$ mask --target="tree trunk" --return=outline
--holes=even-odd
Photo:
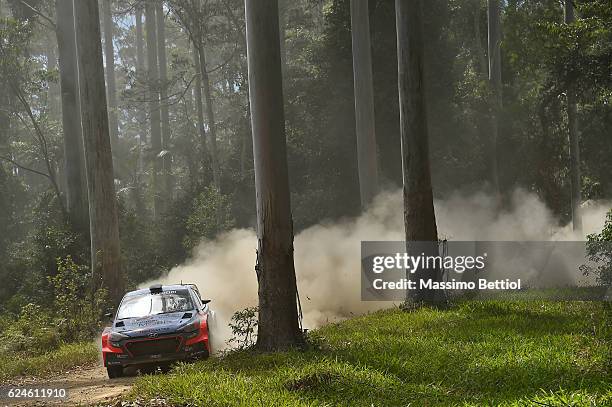
[[[240,150],[240,178],[245,179],[247,172],[247,160],[248,146],[250,142],[249,131],[247,130],[241,135],[240,140],[241,147]],[[286,11],[286,4],[279,2],[279,29],[281,52],[281,68],[284,76],[286,65],[284,58],[285,33],[284,30],[285,25],[284,18],[284,14]],[[242,26],[239,20],[237,19],[228,3],[224,2],[227,14],[235,29],[241,36],[242,46],[245,52],[247,48],[246,36],[242,30]],[[245,129],[249,129],[250,117],[250,104],[247,97],[247,104],[243,120],[245,121]],[[246,64],[240,63],[240,76],[243,78],[248,76],[248,68]],[[283,76],[283,86],[285,84]]]
[[[124,282],[120,266],[120,254],[117,209],[114,185],[112,157],[104,80],[104,74],[98,5],[97,0],[77,0],[74,4],[77,38],[77,46],[80,86],[81,111],[89,202],[93,287],[97,289],[100,285],[108,290],[111,299],[118,302],[121,298],[124,290]]]
[[[197,117],[198,129],[200,136],[201,145],[202,149],[202,157],[207,157],[206,134],[204,124],[203,102],[202,93],[202,86],[201,73],[199,59],[199,51],[194,47],[192,51],[194,60],[194,67],[196,75],[195,94],[195,98]]]
[[[567,90],[567,108],[569,139],[570,165],[571,189],[571,209],[573,230],[578,231],[582,231],[582,220],[580,207],[582,199],[581,190],[580,157],[579,139],[577,118],[576,97],[574,87],[570,85]],[[574,10],[572,0],[565,0],[564,15],[565,24],[572,24],[575,20]]]
[[[355,110],[358,166],[361,202],[362,209],[366,209],[378,192],[377,148],[376,143],[373,87],[368,5],[368,0],[351,0],[350,6],[351,10],[351,23],[353,62]]]
[[[157,29],[158,50],[159,72],[160,79],[161,119],[162,148],[167,151],[169,150],[171,132],[169,115],[167,87],[168,86],[166,48],[165,21],[165,17],[163,9],[163,1],[160,0],[155,3],[156,7]],[[169,199],[172,195],[173,185],[171,172],[172,158],[171,154],[166,153],[163,157],[162,161],[163,165],[164,189],[164,199]]]
[[[204,46],[200,42],[198,51],[203,90],[203,96],[206,102],[206,115],[208,120],[209,136],[209,147],[213,177],[213,182],[218,191],[220,188],[220,171],[217,151],[216,124],[209,76],[207,70]]]
[[[54,81],[49,81],[48,85],[47,100],[48,111],[49,117],[55,120],[59,120],[59,102],[58,97],[59,93],[58,84]],[[47,62],[47,71],[55,71],[58,67],[57,57],[55,54],[55,45],[51,36],[45,38],[45,54]]]
[[[56,33],[58,45],[62,114],[62,121],[64,137],[64,152],[67,205],[70,221],[75,230],[86,235],[89,228],[89,218],[87,198],[87,186],[85,173],[83,145],[81,126],[81,114],[79,101],[78,70],[74,19],[73,0],[56,0],[56,5],[57,24]]]
[[[103,21],[104,43],[104,53],[106,64],[106,79],[109,115],[109,128],[112,146],[117,149],[118,133],[117,99],[116,94],[115,61],[114,56],[113,31],[113,23],[111,5],[111,0],[102,0]]]
[[[489,167],[491,187],[495,196],[499,201],[501,194],[499,180],[498,151],[499,117],[501,112],[502,106],[501,71],[501,52],[500,47],[501,39],[500,16],[500,0],[488,0],[488,50],[489,80],[493,97],[492,103],[491,124],[491,133],[489,157]]]
[[[154,0],[147,0],[145,4],[146,33],[147,53],[147,61],[149,90],[148,94],[151,131],[151,143],[153,158],[152,182],[154,197],[154,214],[157,218],[162,211],[161,188],[160,178],[161,160],[159,156],[162,148],[161,131],[161,118],[159,96],[159,82],[156,25],[156,17]]]
[[[8,138],[11,126],[10,115],[10,91],[3,80],[0,78],[0,155],[4,156],[8,156]],[[9,208],[10,197],[8,193],[6,193],[6,182],[8,179],[8,174],[5,170],[4,165],[2,160],[0,160],[0,188],[1,193],[0,196],[0,208]],[[12,215],[6,210],[0,211],[0,219],[5,220],[6,218],[6,223],[1,224],[7,224]],[[4,17],[3,2],[0,2],[0,18]],[[4,241],[4,238],[0,237],[0,241]]]
[[[475,39],[474,43],[475,51],[478,61],[478,67],[479,71],[483,78],[488,76],[488,63],[486,58],[486,54],[483,47],[481,37],[480,21],[481,13],[481,4],[480,0],[476,0],[474,3],[474,12],[473,16],[474,34]]]
[[[428,145],[428,132],[424,83],[424,62],[422,8],[420,0],[396,0],[396,17],[400,122],[403,181],[404,214],[407,248],[409,253],[414,242],[431,242],[430,247],[431,255],[437,255],[437,244],[438,240],[431,181]],[[416,290],[414,301],[431,303],[436,300],[435,290]],[[427,279],[440,280],[440,270],[419,270],[413,275],[417,279]]]
[[[287,15],[287,10],[289,6],[289,0],[278,0],[279,6],[279,35],[280,41],[281,63],[281,68],[283,83],[284,88],[287,84],[286,81],[287,77],[286,73],[287,69],[287,50],[286,37]]]
[[[265,351],[271,351],[285,349],[302,343],[303,339],[299,328],[296,298],[297,289],[293,257],[293,232],[288,175],[281,70],[278,7],[277,0],[262,2],[255,0],[245,0],[250,102],[253,140],[257,211],[257,223],[258,245],[256,270],[258,279],[259,315],[257,347]]]
[[[143,109],[139,107],[137,117],[137,125],[139,137],[138,148],[138,154],[137,173],[135,179],[135,204],[136,212],[141,215],[145,215],[145,205],[143,201],[142,178],[144,171],[143,157],[146,144],[146,115]],[[136,71],[137,77],[142,78],[145,76],[145,68],[144,45],[142,19],[142,6],[137,4],[135,11],[136,50]]]
[[[243,180],[247,177],[247,159],[249,139],[248,135],[248,131],[249,123],[248,125],[249,119],[248,113],[243,119],[246,123],[245,124],[245,129],[244,133],[241,133],[240,144],[240,160],[239,171],[240,179]],[[250,112],[250,107],[248,107],[248,108]]]

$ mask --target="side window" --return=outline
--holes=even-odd
[[[201,299],[198,292],[194,290],[190,290],[192,291],[192,296],[194,299],[196,306],[200,309],[202,309],[204,307],[201,301]]]
[[[201,295],[200,293],[197,287],[198,286],[192,285],[191,284],[192,290],[193,290],[200,301],[201,303],[202,299]]]

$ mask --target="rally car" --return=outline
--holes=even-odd
[[[213,322],[214,314],[209,308],[209,300],[203,300],[197,287],[192,284],[182,284],[178,285],[154,285],[149,288],[128,292],[123,298],[114,317],[112,325],[104,329],[102,336],[102,348],[103,362],[111,379],[123,376],[125,367],[141,368],[167,365],[173,361],[206,358],[211,354],[210,334],[209,329]]]

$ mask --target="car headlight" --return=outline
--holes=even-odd
[[[180,332],[186,332],[184,333],[194,332],[200,329],[200,322],[199,320],[195,320],[195,321],[189,323],[180,328],[179,329]]]
[[[113,346],[117,346],[118,342],[126,338],[128,338],[128,336],[118,332],[111,332],[109,336],[109,340]]]

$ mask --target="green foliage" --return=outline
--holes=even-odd
[[[33,302],[22,305],[18,316],[5,315],[0,324],[0,353],[18,352],[36,355],[58,348],[62,342],[67,342],[89,340],[99,333],[101,317],[108,304],[105,291],[100,289],[92,297],[91,292],[91,276],[88,267],[78,265],[69,257],[57,260],[57,272],[52,276],[47,277],[51,300],[41,296]],[[21,296],[17,302],[25,301],[29,297]]]
[[[29,353],[16,355],[13,353],[0,353],[0,382],[5,380],[24,375],[31,376],[48,376],[64,372],[69,369],[98,362],[99,360],[99,350],[96,344],[89,342],[65,344],[54,350],[46,350],[44,354],[36,355]]]
[[[144,399],[163,397],[171,404],[183,405],[236,406],[268,405],[289,406],[404,406],[408,405],[449,406],[532,406],[535,401],[552,406],[578,406],[609,405],[612,401],[612,390],[609,386],[605,304],[600,302],[555,302],[539,301],[463,302],[445,311],[425,308],[409,313],[394,308],[331,325],[310,332],[317,345],[306,350],[267,354],[244,351],[190,365],[181,365],[168,375],[142,377],[137,380],[130,397]]]
[[[186,235],[183,242],[184,246],[188,249],[195,247],[202,238],[213,238],[219,233],[225,230],[229,230],[234,224],[234,220],[231,211],[231,203],[228,196],[221,193],[214,186],[208,186],[193,200],[192,209],[186,221]]]
[[[0,18],[0,37],[2,40],[0,43],[0,74],[0,83],[6,87],[11,86],[10,81],[15,81],[19,76],[27,60],[24,56],[22,47],[27,47],[33,34],[32,27],[30,23],[9,18]],[[20,82],[15,82],[12,85],[16,85]]]
[[[58,259],[58,270],[56,274],[48,277],[50,283],[53,290],[54,300],[51,307],[54,317],[54,324],[61,333],[61,338],[66,341],[81,341],[90,339],[100,331],[100,319],[108,305],[107,291],[101,289],[91,296],[91,274],[88,267],[75,264],[71,257],[63,259]]]
[[[0,336],[0,353],[6,353],[27,352],[33,354],[41,354],[48,350],[56,349],[60,343],[60,333],[54,325],[51,317],[41,304],[29,303],[23,307],[17,320],[10,323]]]
[[[58,264],[57,259],[63,259],[69,256],[78,264],[84,264],[89,257],[87,240],[71,230],[69,226],[64,223],[54,195],[50,193],[43,193],[38,200],[31,204],[28,222],[21,225],[23,234],[22,239],[10,243],[11,257],[0,268],[0,276],[5,284],[0,289],[0,307],[4,307],[7,311],[15,314],[19,313],[21,307],[31,301],[50,303],[54,301],[53,290],[48,276],[54,276],[58,271]],[[24,270],[27,270],[27,278],[24,278]]]
[[[598,234],[590,234],[587,238],[586,251],[587,249],[587,258],[591,263],[583,265],[580,268],[585,275],[595,275],[599,283],[605,286],[612,286],[612,209],[607,215],[603,230]]]
[[[229,327],[232,333],[232,337],[227,341],[228,345],[232,346],[240,350],[243,350],[251,347],[255,344],[257,337],[258,313],[258,307],[249,307],[236,312],[232,315]]]
[[[170,232],[171,228],[160,222],[158,224],[149,218],[148,214],[138,213],[122,204],[119,208],[119,229],[120,233],[122,258],[122,270],[126,278],[128,287],[134,287],[139,283],[157,277],[171,265],[176,260],[176,256],[181,256],[172,249],[168,250],[167,246],[172,244],[174,237]],[[163,223],[168,219],[164,216]]]

